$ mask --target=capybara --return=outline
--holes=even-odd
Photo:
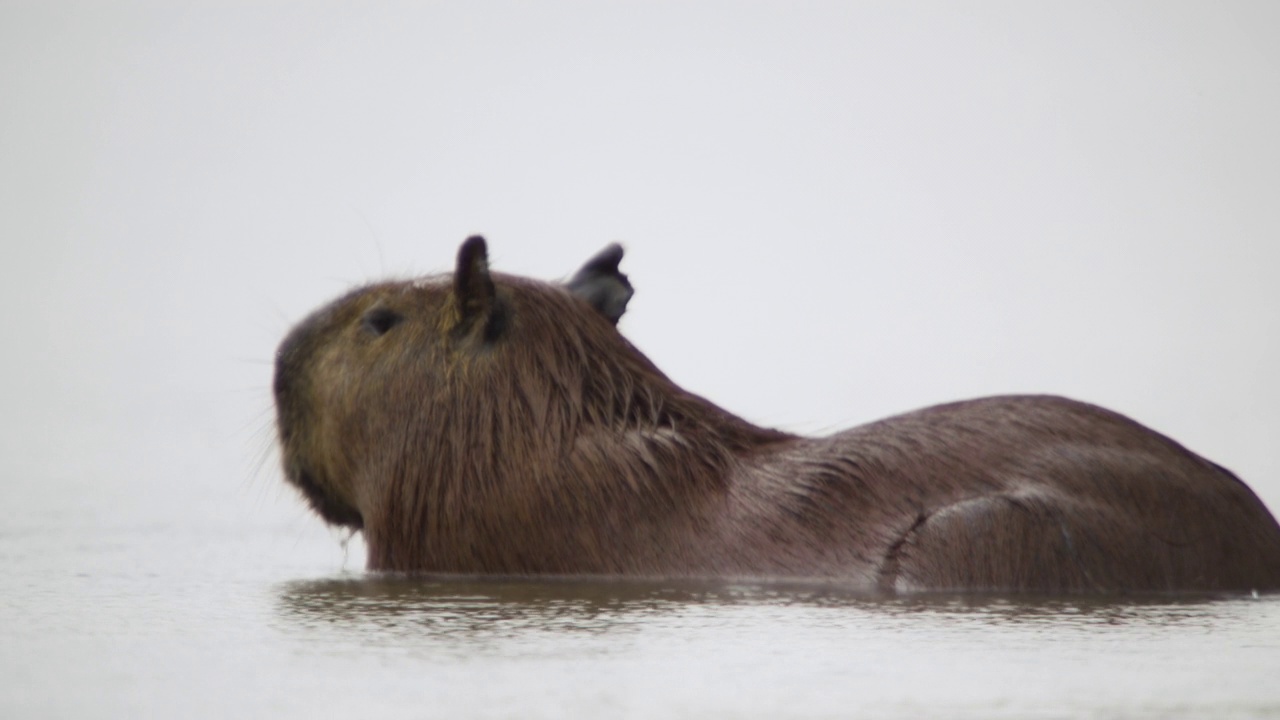
[[[489,272],[485,240],[472,236],[460,246],[455,273],[359,288],[313,313],[289,333],[277,352],[274,386],[285,474],[326,522],[363,531],[371,570],[508,575],[819,579],[875,591],[962,590],[1089,592],[1280,589],[1280,526],[1254,493],[1232,473],[1120,414],[1053,395],[995,397],[930,407],[816,439],[755,426],[673,383],[615,329],[632,293],[617,244],[606,248],[563,285]]]

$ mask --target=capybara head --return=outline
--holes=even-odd
[[[289,333],[277,352],[274,386],[285,473],[326,521],[360,530],[386,483],[405,479],[405,502],[427,502],[420,494],[442,489],[423,486],[450,480],[422,474],[466,474],[466,481],[483,483],[493,462],[534,464],[581,423],[625,421],[627,416],[647,412],[636,376],[665,380],[614,328],[633,292],[625,275],[618,271],[623,249],[612,244],[587,263],[567,284],[551,284],[489,272],[485,240],[473,236],[460,247],[455,273],[401,282],[384,282],[357,289],[313,313]]]

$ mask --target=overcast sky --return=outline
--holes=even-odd
[[[314,523],[281,484],[271,447],[270,356],[288,327],[316,305],[365,280],[446,270],[467,234],[486,233],[496,270],[547,278],[563,278],[608,241],[622,241],[636,295],[620,328],[677,382],[752,420],[801,432],[825,432],[932,403],[1010,391],[1060,393],[1121,410],[1240,473],[1275,509],[1280,508],[1280,132],[1280,4],[1269,2],[396,3],[20,2],[0,2],[0,239],[3,243],[0,500],[7,508],[66,504],[74,517],[109,523],[168,516],[192,520]]]

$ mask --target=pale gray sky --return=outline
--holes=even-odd
[[[1054,392],[1106,405],[1143,421],[1241,474],[1274,509],[1280,508],[1280,292],[1274,279],[1280,255],[1280,4],[1267,2],[343,3],[0,2],[0,233],[5,249],[0,502],[11,508],[56,503],[84,521],[311,522],[270,465],[254,474],[270,435],[270,355],[289,324],[338,292],[372,278],[447,269],[466,234],[486,233],[497,270],[549,278],[565,276],[608,241],[623,241],[637,294],[621,329],[661,367],[687,387],[759,423],[809,432],[831,430],[931,403],[1004,392]]]

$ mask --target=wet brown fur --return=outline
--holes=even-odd
[[[478,574],[572,574],[836,579],[873,590],[987,589],[1047,592],[1280,589],[1280,525],[1237,477],[1139,424],[1101,408],[1057,397],[997,397],[923,409],[822,438],[804,438],[754,426],[670,382],[595,309],[563,286],[489,273],[480,243],[480,257],[461,258],[456,275],[371,285],[337,300],[300,324],[280,346],[275,387],[286,475],[326,521],[363,530],[370,569]],[[395,325],[382,332],[378,321],[395,316]]]

